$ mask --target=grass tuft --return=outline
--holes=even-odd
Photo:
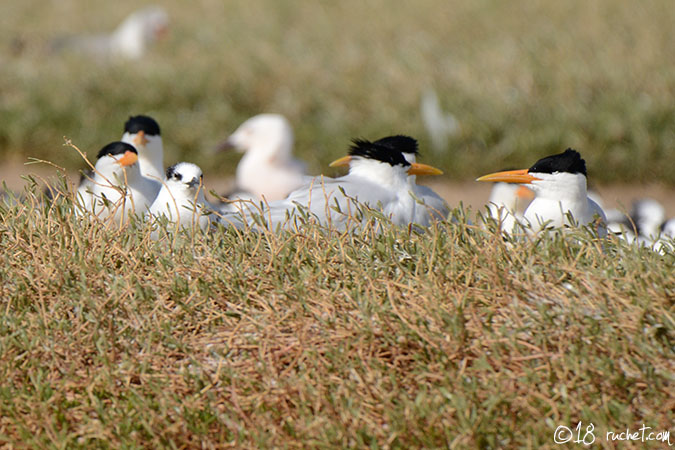
[[[244,233],[229,228],[194,234],[184,232],[152,242],[147,224],[135,220],[120,229],[75,216],[68,196],[60,195],[50,204],[29,188],[21,201],[6,199],[0,206],[0,290],[3,311],[0,324],[0,440],[5,444],[35,447],[109,446],[362,447],[493,447],[550,446],[556,426],[594,423],[599,436],[610,430],[637,429],[644,424],[665,431],[672,425],[674,255],[663,255],[611,238],[602,242],[584,229],[506,243],[496,229],[480,229],[465,220],[466,211],[452,211],[458,221],[441,223],[425,232],[387,226],[342,233],[308,225],[302,232]]]

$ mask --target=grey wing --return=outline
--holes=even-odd
[[[270,203],[263,208],[248,208],[248,212],[261,216],[272,230],[279,228],[293,229],[301,226],[304,222],[314,220],[323,225],[343,229],[361,222],[361,202],[377,209],[378,202],[386,202],[390,200],[391,194],[376,185],[358,180],[351,179],[347,176],[341,178],[317,177],[289,195],[286,199]],[[247,219],[250,225],[251,220]]]
[[[593,218],[595,218],[597,215],[600,220],[597,223],[596,231],[600,237],[605,237],[607,234],[607,219],[605,214],[601,207],[596,202],[589,198],[588,200],[589,206]]]
[[[589,198],[588,200],[590,209],[593,216],[597,215],[601,218],[602,222],[606,223],[607,219],[605,214],[603,210],[598,203]]]
[[[415,210],[415,222],[421,225],[428,226],[432,220],[446,220],[449,214],[450,209],[446,201],[430,188],[426,186],[418,185],[415,193],[415,195],[419,201]]]
[[[55,53],[70,52],[78,53],[98,59],[104,59],[109,57],[111,53],[111,41],[109,35],[99,34],[101,35],[86,35],[65,37],[56,39],[50,44],[51,51]]]

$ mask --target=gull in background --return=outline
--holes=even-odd
[[[124,127],[124,132],[121,141],[131,144],[137,149],[140,169],[143,176],[149,177],[156,181],[162,180],[164,176],[164,153],[160,127],[156,121],[151,117],[143,115],[130,116]]]
[[[197,165],[186,162],[181,162],[169,167],[166,171],[166,178],[160,191],[148,212],[151,217],[158,218],[162,216],[166,217],[168,221],[184,228],[192,228],[196,226],[203,230],[207,228],[211,221],[210,211],[214,208],[204,199],[203,172]],[[157,237],[156,229],[153,233],[153,238]]]
[[[261,211],[250,207],[241,211],[240,215],[228,214],[224,216],[224,222],[240,226],[242,217],[250,226],[255,224],[251,214],[259,214],[266,220],[268,229],[276,230],[279,226],[292,230],[298,223],[293,219],[304,214],[299,210],[305,210],[321,224],[342,230],[360,223],[358,211],[363,206],[379,211],[397,225],[407,225],[413,223],[417,202],[410,193],[409,175],[438,175],[443,173],[439,170],[424,164],[408,162],[399,149],[392,145],[384,145],[364,140],[354,140],[348,156],[335,161],[337,165],[349,164],[349,173],[343,177],[335,178],[320,176],[293,192],[285,199],[264,205]]]
[[[52,50],[60,52],[65,51],[70,51],[83,54],[100,61],[139,60],[144,56],[150,44],[165,35],[168,29],[169,17],[165,9],[159,6],[149,6],[138,10],[129,15],[112,33],[106,34],[75,36],[57,39],[52,44]]]
[[[98,154],[93,177],[90,187],[90,191],[83,195],[78,191],[78,202],[88,211],[104,219],[111,216],[119,223],[131,214],[142,215],[153,202],[160,189],[160,184],[142,176],[139,168],[137,151],[132,145],[122,142],[112,142],[101,149]]]
[[[219,148],[224,149],[236,149],[244,154],[236,169],[236,182],[235,193],[228,196],[232,198],[237,198],[272,201],[284,199],[288,194],[303,185],[306,180],[305,175],[306,165],[292,157],[294,138],[292,129],[288,121],[284,116],[277,114],[260,114],[245,121]]]
[[[506,171],[489,174],[478,178],[477,181],[488,181],[524,184],[534,192],[535,197],[524,213],[524,221],[535,231],[549,227],[562,227],[566,225],[573,225],[568,218],[570,214],[574,222],[583,225],[592,223],[599,219],[597,230],[600,236],[606,235],[606,217],[601,207],[587,196],[587,174],[585,162],[577,151],[568,148],[565,152],[540,159],[533,166],[528,169]]]

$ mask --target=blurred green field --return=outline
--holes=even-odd
[[[580,150],[588,162],[590,179],[603,182],[656,180],[675,185],[675,9],[669,0],[628,1],[618,0],[553,2],[543,1],[443,1],[389,2],[384,0],[331,2],[229,1],[163,2],[172,19],[171,33],[141,62],[107,66],[74,55],[54,56],[44,52],[50,38],[66,34],[111,30],[138,5],[133,1],[104,2],[28,0],[3,4],[0,25],[0,151],[1,155],[44,158],[73,170],[84,166],[76,153],[62,146],[64,135],[92,155],[104,144],[120,137],[123,123],[129,114],[146,113],[155,116],[163,128],[168,153],[166,163],[189,159],[203,166],[208,174],[232,174],[238,155],[212,153],[214,146],[249,116],[261,112],[279,112],[288,116],[296,130],[297,154],[308,161],[313,172],[325,170],[329,161],[343,153],[352,137],[376,138],[393,133],[406,133],[419,138],[427,160],[444,169],[449,177],[466,180],[497,169],[530,165],[535,159],[571,146]],[[446,151],[433,154],[420,115],[420,98],[427,89],[435,89],[444,108],[456,116],[461,130],[450,138]]]

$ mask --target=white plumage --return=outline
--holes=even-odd
[[[163,179],[164,175],[164,151],[160,128],[157,122],[152,117],[141,115],[136,116],[131,116],[125,124],[124,132],[121,141],[128,143],[134,146],[138,153],[138,162],[142,175],[150,178],[155,181],[159,181]]]
[[[520,212],[524,206],[523,203],[528,202],[533,196],[533,192],[523,186],[502,182],[496,182],[492,189],[486,206],[489,216],[499,223],[501,230],[507,233],[517,232],[516,224],[522,224],[523,214]]]
[[[569,216],[571,214],[573,222],[583,225],[592,223],[598,216],[604,224],[606,220],[604,212],[597,203],[586,196],[586,175],[579,173],[571,173],[561,172],[553,174],[530,172],[538,180],[534,180],[527,186],[535,192],[535,197],[524,213],[524,220],[536,230],[545,226],[560,227],[564,225],[572,225]]]
[[[273,201],[285,198],[289,193],[298,188],[306,182],[305,173],[306,168],[305,164],[293,158],[292,153],[294,138],[292,128],[284,116],[276,114],[260,114],[245,121],[224,143],[223,148],[234,148],[245,153],[236,169],[236,197],[251,198],[259,200],[263,198],[268,201]]]
[[[523,221],[534,231],[550,227],[559,227],[576,224],[585,225],[599,220],[597,231],[603,237],[606,233],[606,217],[600,206],[588,197],[587,191],[585,162],[576,150],[568,149],[563,153],[543,158],[527,169],[499,172],[480,177],[477,181],[496,181],[525,184],[535,193],[535,197],[525,211]]]
[[[249,225],[254,224],[250,214],[262,213],[272,231],[280,227],[291,229],[298,224],[297,218],[303,215],[303,210],[308,212],[323,225],[338,229],[342,229],[361,224],[360,209],[365,206],[381,213],[397,225],[407,225],[414,222],[417,203],[411,195],[408,175],[423,174],[440,174],[440,170],[418,163],[408,163],[399,150],[367,141],[355,141],[349,156],[335,162],[339,165],[349,162],[349,173],[342,177],[332,178],[320,176],[290,194],[286,199],[270,203],[259,210],[254,206],[243,204],[243,212]],[[225,221],[237,225],[241,223],[237,215],[225,215]]]
[[[212,208],[206,201],[204,197],[203,175],[201,170],[197,165],[185,162],[181,162],[168,168],[166,172],[166,177],[160,191],[148,212],[152,218],[166,217],[168,221],[184,228],[192,228],[197,227],[203,230],[209,226],[211,219],[210,212]]]
[[[431,225],[432,221],[447,220],[450,210],[446,201],[430,188],[416,183],[417,175],[408,175],[407,181],[410,191],[417,200],[412,222],[425,227]],[[411,138],[399,135],[383,138],[375,142],[376,144],[388,146],[394,150],[399,150],[410,164],[415,164],[419,154],[417,141]]]
[[[118,224],[131,214],[142,215],[153,202],[160,188],[160,184],[152,181],[142,176],[138,164],[138,156],[135,148],[129,144],[121,142],[114,142],[107,145],[99,152],[93,178],[84,189],[78,189],[78,200],[85,209],[101,218],[112,217]]]
[[[83,36],[76,36],[60,39],[54,42],[52,46],[55,51],[71,51],[78,52],[97,60],[112,62],[123,60],[138,60],[144,56],[150,44],[162,36],[168,28],[169,17],[166,11],[158,6],[149,6],[131,13],[111,34],[102,34]]]

